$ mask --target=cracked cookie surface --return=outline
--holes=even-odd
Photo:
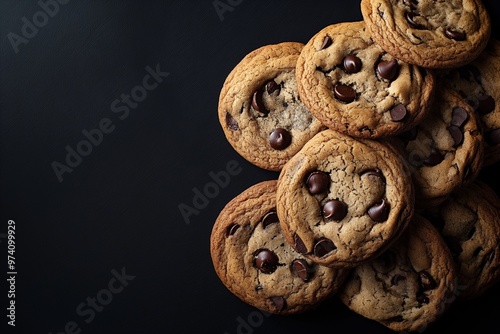
[[[226,138],[235,150],[248,161],[261,168],[278,172],[286,162],[315,134],[325,128],[309,111],[302,102],[297,91],[295,71],[296,61],[304,45],[297,42],[283,42],[277,44],[265,45],[249,53],[235,66],[226,79],[220,92],[218,110],[218,117]]]
[[[452,68],[461,66],[471,61],[478,56],[485,47],[491,34],[491,24],[489,16],[481,0],[361,0],[361,13],[374,40],[385,50],[398,59],[427,68]]]
[[[285,238],[296,250],[318,264],[338,268],[347,268],[352,267],[375,256],[397,238],[406,227],[413,214],[414,202],[414,191],[408,167],[392,147],[372,139],[356,139],[329,129],[315,135],[285,166],[279,175],[277,195],[277,211]]]
[[[317,307],[319,303],[336,293],[348,273],[344,270],[337,270],[318,265],[297,252],[287,243],[281,231],[280,223],[276,213],[276,198],[277,180],[268,180],[255,184],[241,193],[228,203],[220,213],[213,227],[210,242],[211,256],[216,273],[227,288],[243,301],[264,311],[275,314],[295,314]]]
[[[373,41],[363,21],[338,23],[325,27],[313,36],[304,47],[298,60],[296,69],[298,91],[304,103],[315,117],[328,127],[354,137],[367,138],[378,138],[403,132],[418,123],[426,113],[433,97],[435,78],[433,72],[406,63],[388,54]]]
[[[341,301],[353,311],[367,318],[374,320],[391,329],[398,332],[416,332],[424,329],[438,319],[449,307],[455,299],[456,287],[456,272],[451,254],[443,239],[435,227],[422,216],[415,214],[413,220],[398,241],[382,254],[373,260],[362,264],[352,270],[339,294]]]

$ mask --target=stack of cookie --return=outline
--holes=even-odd
[[[500,158],[500,88],[496,85],[500,67],[500,43],[490,37],[490,20],[480,0],[451,1],[411,0],[361,0],[362,21],[336,23],[322,29],[306,43],[286,42],[259,47],[243,58],[228,75],[220,94],[218,116],[226,138],[236,151],[255,166],[280,173],[277,179],[263,181],[245,190],[223,208],[214,225],[211,237],[211,255],[216,273],[227,288],[242,300],[262,310],[276,314],[293,314],[313,309],[326,299],[336,295],[350,309],[397,332],[421,330],[438,319],[453,301],[478,297],[500,279],[500,200],[495,192],[477,178],[483,166],[496,163]]]

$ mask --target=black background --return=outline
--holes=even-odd
[[[15,51],[7,36],[22,36],[23,18],[43,20],[37,1],[3,1],[1,5],[0,141],[1,223],[0,227],[1,311],[2,333],[60,333],[74,325],[74,333],[250,333],[330,331],[336,333],[391,333],[388,329],[351,312],[334,298],[315,311],[295,316],[264,316],[229,293],[215,275],[209,253],[209,238],[213,223],[222,207],[241,191],[260,181],[278,176],[247,163],[227,143],[217,119],[218,95],[227,74],[249,52],[263,45],[285,41],[307,42],[317,31],[332,23],[361,20],[359,1],[279,1],[221,0],[232,5],[220,17],[211,0],[201,1],[73,1],[59,5],[58,11],[51,17]],[[457,330],[472,322],[476,333],[498,333],[499,289],[498,283],[482,297],[466,303],[455,303],[427,333]],[[85,137],[82,131],[96,129],[103,119],[109,119],[114,127],[71,172],[64,173],[60,183],[52,166],[54,160],[64,165],[68,146],[74,150]],[[7,226],[9,219],[16,223],[16,327],[7,326]],[[113,112],[111,104],[142,84],[148,67],[170,73],[127,115]],[[238,172],[192,215],[185,220],[179,209],[181,203],[192,207],[197,192],[213,181],[211,174],[225,170],[229,162],[237,164]],[[118,293],[91,319],[78,313],[77,307],[89,298],[105,296],[114,270],[130,276],[126,286]],[[499,38],[500,3],[494,0],[485,1],[493,21],[493,37]],[[495,174],[499,164],[483,169],[480,177],[500,190]]]

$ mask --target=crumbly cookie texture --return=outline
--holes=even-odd
[[[453,190],[476,179],[483,165],[484,146],[481,125],[478,115],[460,95],[449,89],[440,89],[436,94],[436,98],[431,111],[421,124],[397,138],[401,140],[399,147],[402,147],[403,154],[412,168],[412,174],[416,195],[416,207],[421,208],[435,206],[444,201]]]
[[[315,134],[325,128],[309,111],[302,102],[297,91],[295,71],[296,61],[303,47],[303,43],[293,42],[281,43],[263,46],[249,53],[235,66],[226,79],[221,90],[219,98],[218,113],[219,120],[227,140],[240,155],[253,164],[264,169],[275,171],[279,171],[286,162]]]
[[[440,82],[453,89],[459,92],[469,103],[479,115],[482,123],[484,134],[485,148],[484,165],[488,166],[500,161],[500,85],[497,84],[500,82],[500,41],[491,38],[488,45],[482,53],[473,61],[457,69],[439,71],[438,74]]]
[[[432,224],[420,215],[416,214],[409,227],[396,243],[380,256],[373,260],[362,264],[353,269],[339,294],[341,301],[352,310],[365,317],[374,320],[391,329],[398,332],[414,332],[422,330],[434,322],[446,311],[456,298],[456,271],[451,254],[440,234]]]
[[[438,229],[446,242],[452,254],[457,267],[458,275],[458,283],[457,300],[467,300],[481,296],[494,284],[500,280],[500,200],[495,191],[482,181],[476,181],[460,188],[453,192],[447,200],[438,207],[425,213]]]
[[[287,240],[297,251],[316,263],[336,268],[350,268],[377,255],[400,235],[412,217],[414,206],[414,191],[409,170],[403,160],[391,146],[369,139],[356,139],[331,130],[325,130],[314,137],[287,163],[279,175],[277,195],[277,211],[284,234]]]
[[[298,90],[303,102],[318,119],[329,128],[354,137],[369,138],[377,138],[400,133],[418,124],[427,112],[434,93],[435,77],[433,72],[404,62],[388,54],[373,41],[363,21],[338,23],[325,27],[311,38],[303,49],[297,63],[296,70]]]
[[[491,25],[490,18],[481,0],[361,0],[361,7],[362,16],[374,40],[385,50],[398,59],[427,68],[451,68],[461,66],[475,59],[485,47],[491,35]]]
[[[213,264],[217,274],[223,283],[229,290],[243,301],[264,311],[275,314],[296,314],[317,307],[321,302],[336,293],[347,274],[347,270],[337,270],[318,265],[297,252],[287,243],[281,231],[279,220],[276,211],[276,198],[277,180],[267,180],[251,186],[233,199],[225,206],[219,215],[212,230],[210,248]]]

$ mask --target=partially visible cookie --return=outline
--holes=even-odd
[[[500,41],[491,38],[489,43],[485,50],[473,61],[465,66],[440,73],[440,82],[457,91],[463,96],[480,116],[482,122],[484,134],[485,148],[484,165],[488,166],[500,160],[500,84]]]
[[[478,180],[454,191],[444,203],[433,210],[426,213],[429,219],[439,230],[451,251],[458,269],[458,289],[457,294],[459,300],[467,300],[481,296],[494,284],[500,281],[500,200],[495,191],[482,181]]]
[[[433,97],[435,77],[432,72],[406,63],[388,54],[373,41],[363,21],[338,23],[325,27],[310,39],[302,51],[297,63],[297,83],[300,96],[313,115],[330,128],[354,137],[367,138],[377,138],[398,134],[416,125],[426,113]]]
[[[279,174],[277,196],[277,211],[285,237],[295,250],[313,261],[322,265],[338,268],[348,268],[353,267],[376,256],[391,244],[404,230],[412,217],[414,208],[414,191],[409,170],[403,160],[391,146],[372,139],[357,139],[329,129],[319,133],[306,144],[285,166]]]
[[[226,138],[235,150],[248,161],[261,168],[278,172],[286,162],[315,134],[325,128],[309,111],[301,101],[296,86],[296,77],[295,73],[296,61],[304,45],[297,42],[285,42],[263,46],[249,53],[235,66],[226,79],[220,92],[218,110],[218,117]]]
[[[369,0],[361,0],[361,12],[364,20],[374,40],[385,50],[396,58],[406,62],[428,68],[452,68],[461,66],[475,59],[485,47],[491,34],[491,25],[490,18],[481,0]]]
[[[228,203],[221,211],[213,227],[210,242],[211,256],[215,270],[222,282],[229,290],[243,301],[264,311],[275,314],[296,314],[317,307],[319,303],[335,294],[346,276],[346,270],[336,270],[318,265],[292,249],[282,234],[276,211],[276,179],[258,183],[245,190]]]
[[[380,256],[373,260],[362,264],[353,269],[338,295],[343,303],[351,310],[369,319],[376,321],[397,332],[413,332],[420,331],[432,324],[448,309],[455,299],[456,283],[456,271],[451,254],[436,228],[422,216],[415,214],[414,218],[405,232],[396,243]]]
[[[482,131],[478,115],[466,101],[457,93],[449,89],[444,88],[437,91],[436,96],[432,109],[423,122],[411,130],[397,137],[400,141],[399,147],[412,168],[412,174],[416,196],[415,202],[417,209],[434,206],[442,203],[454,189],[475,179],[482,168],[483,162],[484,147]]]

